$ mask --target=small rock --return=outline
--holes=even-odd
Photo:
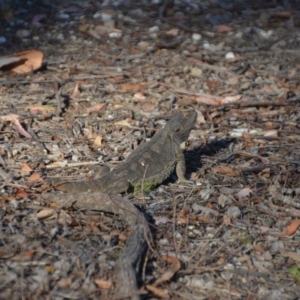
[[[192,40],[195,42],[197,42],[201,40],[202,36],[200,34],[194,33],[192,35]]]
[[[164,245],[169,245],[170,241],[168,239],[164,238],[159,240],[159,244]]]
[[[225,58],[228,60],[235,58],[235,54],[232,52],[228,52],[227,54],[226,52]]]
[[[101,18],[102,16],[103,15],[99,12],[98,12],[94,14],[93,17],[95,19]]]
[[[143,51],[147,50],[147,49],[150,45],[150,43],[148,42],[142,41],[140,42],[139,42],[137,46],[138,46],[139,49]]]
[[[256,27],[253,28],[253,29],[256,34],[263,38],[268,39],[272,36],[273,36],[274,32],[275,31],[271,30],[266,31]]]
[[[203,71],[199,68],[195,67],[191,69],[191,74],[193,77],[197,77],[198,78],[202,77],[203,73]]]
[[[63,40],[64,38],[63,34],[61,32],[57,37],[58,40]]]
[[[158,26],[154,26],[150,28],[149,27],[149,32],[152,33],[159,32],[159,27]]]
[[[122,36],[122,32],[112,32],[107,35],[111,38],[120,38]]]
[[[78,160],[78,156],[76,155],[72,155],[72,161],[73,161],[77,162]]]
[[[153,39],[157,39],[157,37],[158,37],[156,33],[153,33],[149,35],[149,38]]]
[[[58,18],[62,20],[65,20],[70,18],[70,16],[68,14],[62,13],[58,15]]]
[[[176,232],[175,237],[175,238],[180,239],[182,239],[182,234],[180,232]]]
[[[4,36],[0,36],[0,44],[2,44],[6,43],[6,38]]]
[[[211,46],[209,42],[204,42],[203,44],[203,48],[207,50],[210,50]]]
[[[30,31],[26,29],[20,29],[16,31],[16,36],[19,38],[26,38],[30,36]]]

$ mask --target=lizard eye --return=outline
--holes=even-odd
[[[179,132],[180,131],[180,127],[179,127],[175,129],[175,132]]]

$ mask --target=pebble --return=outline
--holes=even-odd
[[[120,38],[122,36],[122,32],[112,32],[107,35],[111,38]]]
[[[2,44],[6,43],[6,38],[4,36],[0,36],[0,44]]]
[[[195,42],[197,42],[201,40],[202,36],[200,34],[194,33],[192,35],[192,40]]]
[[[68,14],[62,13],[58,15],[58,18],[62,20],[65,20],[70,18],[70,16]]]
[[[157,39],[158,35],[155,33],[153,33],[149,35],[149,38],[153,39]]]
[[[152,33],[159,32],[159,26],[154,26],[150,28],[149,27],[149,32]]]
[[[175,237],[175,238],[180,239],[182,238],[182,234],[180,232],[176,232]]]
[[[78,162],[78,156],[76,155],[72,155],[72,161]]]
[[[102,16],[103,15],[99,12],[98,12],[94,14],[93,17],[95,19],[101,18]]]
[[[168,239],[164,238],[159,240],[159,244],[164,245],[169,245],[170,241]]]
[[[142,41],[140,42],[139,42],[137,46],[138,46],[139,49],[143,51],[147,50],[147,49],[150,45],[150,43],[148,42]]]
[[[225,58],[228,60],[235,58],[235,54],[232,52],[228,52],[227,54],[226,52]]]
[[[203,73],[203,71],[199,68],[195,67],[191,69],[191,74],[193,77],[197,77],[198,78],[202,77]]]
[[[30,31],[26,29],[20,29],[16,31],[16,36],[19,38],[26,38],[30,36]]]
[[[63,40],[64,38],[63,34],[61,32],[57,37],[58,40]]]
[[[275,33],[273,32],[275,31],[271,30],[266,31],[256,27],[254,27],[253,30],[256,34],[263,38],[268,39]]]
[[[210,50],[211,46],[209,42],[204,42],[203,44],[203,48],[207,50]]]

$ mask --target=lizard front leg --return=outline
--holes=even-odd
[[[186,167],[184,155],[182,150],[178,144],[175,144],[175,148],[176,166],[176,173],[178,177],[178,182],[180,182],[180,183],[188,181],[185,176],[186,171]]]

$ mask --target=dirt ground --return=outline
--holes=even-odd
[[[44,52],[43,65],[39,70],[25,74],[17,74],[10,68],[1,71],[0,86],[0,299],[248,299],[300,299],[300,190],[298,186],[300,177],[300,78],[298,74],[300,67],[300,5],[295,1],[240,1],[236,0],[202,1],[185,0],[169,1],[37,1],[0,1],[0,52],[2,56],[33,49]],[[125,194],[122,199],[140,211],[151,231],[151,242],[147,237],[145,247],[134,246],[142,252],[133,268],[137,281],[137,288],[131,288],[126,295],[116,292],[123,285],[127,285],[128,278],[115,275],[120,256],[126,260],[126,248],[136,229],[116,210],[94,211],[84,205],[92,199],[106,199],[104,194],[74,194],[66,201],[66,194],[56,191],[45,181],[48,176],[68,181],[87,181],[104,165],[117,168],[138,145],[148,141],[175,112],[195,108],[198,117],[187,141],[183,143],[189,183],[177,183],[175,174],[149,192],[135,195]],[[44,201],[43,195],[55,195],[54,201]]]

